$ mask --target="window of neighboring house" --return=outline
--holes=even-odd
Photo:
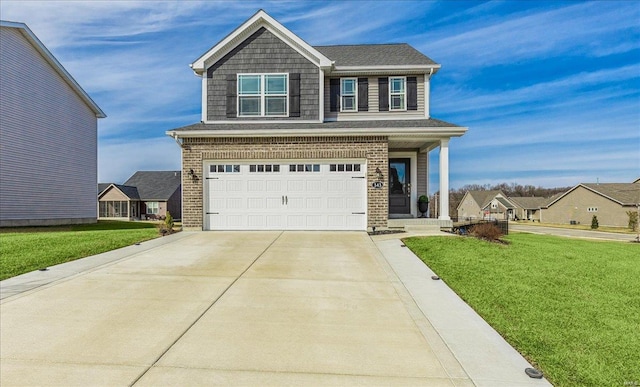
[[[596,207],[589,207],[588,210],[588,212],[598,212],[598,208]]]
[[[340,90],[341,100],[341,104],[340,108],[342,112],[347,112],[354,111],[354,112],[358,110],[357,101],[357,78],[341,78],[341,85]]]
[[[147,209],[146,212],[146,214],[155,214],[155,215],[159,214],[159,202],[146,202],[145,204]]]
[[[288,115],[288,74],[239,74],[237,83],[238,93],[238,116],[275,116],[284,117]]]
[[[127,209],[128,205],[127,201],[99,201],[99,217],[105,217],[103,218],[114,217],[127,217]]]
[[[390,102],[389,106],[390,110],[407,110],[406,99],[406,77],[389,77],[389,98]]]

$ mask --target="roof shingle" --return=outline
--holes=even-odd
[[[314,46],[314,48],[327,57],[335,62],[336,67],[343,66],[409,66],[414,65],[419,66],[438,64],[408,44],[404,43],[398,44],[381,44],[359,45],[343,45],[321,46]]]

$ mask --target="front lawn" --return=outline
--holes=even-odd
[[[132,222],[100,221],[96,224],[55,227],[21,228],[3,229],[0,233],[0,280],[35,270],[112,250],[154,238],[160,236],[156,227],[153,223]]]
[[[503,245],[468,238],[434,237],[405,239],[405,244],[415,253],[513,346],[538,368],[542,370],[550,382],[557,386],[611,386],[640,385],[640,245],[630,243],[589,241],[531,234],[515,234],[504,238],[511,244]]]

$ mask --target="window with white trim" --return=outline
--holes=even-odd
[[[393,111],[399,111],[407,109],[406,102],[406,77],[389,77],[389,109]]]
[[[238,116],[248,117],[253,116],[267,116],[284,117],[288,116],[288,74],[238,74],[237,90],[238,100]]]
[[[341,99],[340,110],[343,112],[355,112],[358,110],[357,99],[357,78],[341,78],[340,91]]]
[[[159,202],[147,202],[145,203],[146,207],[146,214],[156,214],[156,216],[159,212]]]
[[[596,207],[589,207],[588,210],[588,212],[598,212],[598,208]]]

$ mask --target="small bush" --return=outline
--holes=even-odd
[[[503,236],[502,232],[500,228],[494,224],[490,223],[485,223],[474,226],[471,230],[471,235],[475,237],[480,239],[484,239],[490,241],[499,241],[501,236]]]
[[[165,218],[163,222],[157,224],[158,230],[159,233],[163,236],[171,234],[175,231],[173,229],[174,225],[174,222],[170,212],[167,212]]]
[[[636,231],[638,227],[638,212],[634,211],[627,211],[626,214],[627,214],[629,219],[628,222],[628,228],[633,231]]]
[[[596,215],[593,215],[591,223],[591,229],[598,229],[599,225],[598,220]]]

